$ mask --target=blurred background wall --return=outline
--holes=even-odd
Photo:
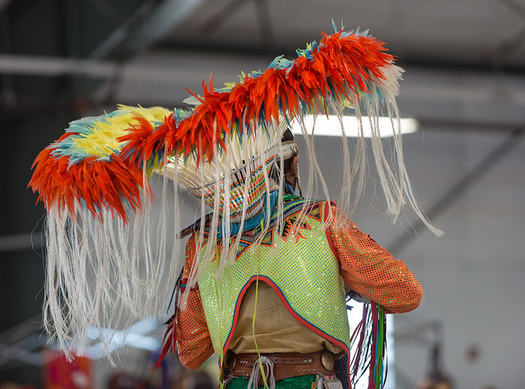
[[[324,2],[309,0],[0,0],[0,128],[1,132],[0,251],[0,379],[41,386],[41,351],[46,339],[39,335],[43,282],[42,231],[44,211],[41,203],[35,205],[37,196],[26,188],[31,176],[31,164],[40,150],[62,135],[70,120],[115,109],[117,103],[182,107],[188,89],[197,93],[213,71],[215,85],[238,80],[239,73],[262,69],[277,55],[295,58],[294,50],[333,31],[332,20],[349,30],[361,27],[385,42],[406,72],[398,101],[403,114],[418,119],[422,129],[418,133],[405,136],[406,164],[417,194],[430,217],[446,234],[438,239],[407,216],[394,227],[380,211],[384,208],[371,185],[353,218],[360,227],[409,265],[424,286],[424,300],[419,310],[394,318],[395,360],[391,367],[397,389],[412,388],[431,372],[432,349],[439,345],[439,364],[444,374],[452,379],[456,388],[522,388],[525,377],[522,359],[525,341],[522,331],[525,314],[522,298],[525,293],[525,206],[525,143],[523,137],[525,118],[525,3],[521,0],[444,0],[437,2],[410,0],[332,0]],[[337,198],[341,156],[335,138],[318,139],[317,148],[324,151],[321,164],[335,175],[327,177],[333,198]]]

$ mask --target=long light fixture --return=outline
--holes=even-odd
[[[146,335],[159,327],[159,322],[155,319],[151,317],[138,321],[125,330],[119,330],[104,328],[91,327],[87,334],[89,338],[98,342],[87,348],[86,355],[93,359],[99,359],[105,355],[113,352],[125,346],[129,346],[150,351],[157,351],[162,344],[153,336]]]
[[[341,123],[339,118],[334,115],[324,116],[326,115],[318,115],[315,119],[315,126],[314,135],[321,136],[341,136]],[[359,120],[354,116],[342,116],[342,120],[345,131],[347,137],[359,137]],[[397,126],[397,121],[386,117],[379,117],[377,123],[380,129],[380,133],[382,137],[394,136],[393,125]],[[400,118],[401,134],[407,134],[419,131],[419,124],[414,118]],[[363,116],[361,119],[363,135],[367,138],[371,138],[371,125],[369,117]],[[314,115],[307,115],[304,119],[305,130],[310,134],[314,128]],[[296,119],[292,124],[292,132],[295,134],[304,134],[300,123]]]

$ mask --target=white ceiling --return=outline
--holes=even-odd
[[[288,0],[214,0],[200,2],[192,14],[172,28],[164,43],[213,47],[227,47],[236,49],[264,47],[266,41],[272,50],[292,50],[297,47],[302,48],[306,43],[320,38],[321,30],[329,34],[333,31],[331,23],[332,18],[339,27],[342,19],[346,29],[370,29],[371,34],[387,42],[401,60],[422,61],[428,63],[474,63],[487,66],[499,59],[506,65],[525,66],[525,46],[522,38],[510,47],[505,47],[525,34],[525,3],[521,0],[450,0],[432,1],[410,0],[370,0],[366,1],[338,0],[319,1],[315,0],[292,1]],[[212,21],[217,21],[214,28],[206,29]]]

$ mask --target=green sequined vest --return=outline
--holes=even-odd
[[[349,328],[347,316],[344,284],[339,274],[339,265],[330,246],[323,223],[327,203],[321,202],[311,203],[299,224],[294,225],[304,200],[296,199],[285,203],[285,216],[283,225],[278,231],[275,225],[268,231],[259,245],[251,244],[249,237],[243,236],[235,264],[226,267],[220,278],[216,279],[215,273],[219,263],[217,258],[211,263],[200,277],[198,282],[210,334],[215,352],[219,358],[226,353],[233,333],[242,298],[249,285],[259,277],[259,282],[266,282],[276,291],[286,308],[297,320],[329,341],[349,351]],[[205,244],[200,254],[207,249]]]

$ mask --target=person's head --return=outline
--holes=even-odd
[[[284,175],[286,183],[290,185],[293,189],[294,190],[296,189],[298,177],[298,166],[299,155],[297,154],[291,158],[287,160],[285,165],[284,168]]]
[[[191,155],[185,160],[177,160],[172,169],[178,169],[177,179],[206,206],[215,214],[238,224],[243,218],[248,219],[258,214],[264,205],[264,200],[268,190],[273,191],[281,186],[284,193],[293,195],[298,186],[298,148],[294,141],[294,136],[284,121],[274,124],[268,128],[269,134],[260,131],[259,137],[245,136],[239,147],[238,139],[233,136],[223,139],[224,151],[220,156],[199,165],[195,157]],[[170,171],[166,170],[170,179]],[[183,167],[184,165],[191,166],[190,168]],[[218,169],[223,173],[218,175]]]
[[[288,128],[283,134],[281,141],[281,148],[283,161],[284,189],[283,187],[284,193],[291,194],[293,195],[298,185],[298,168],[299,152],[297,146],[294,141],[294,135]],[[280,157],[278,157],[270,175],[276,182],[280,182]]]

